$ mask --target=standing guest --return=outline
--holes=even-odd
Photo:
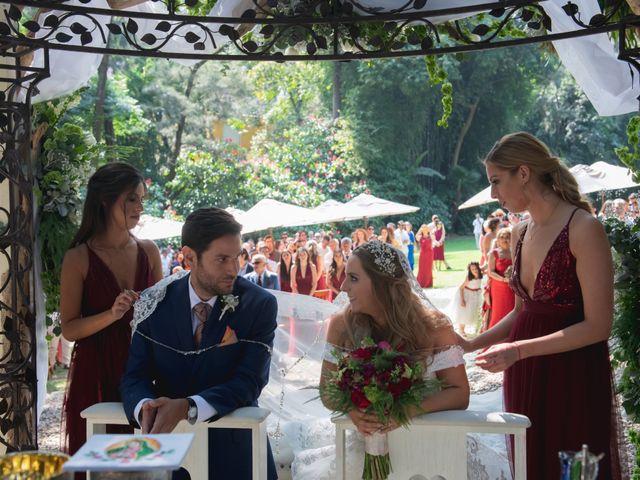
[[[416,239],[414,234],[412,230],[412,225],[408,221],[404,223],[405,230],[409,239],[409,242],[407,246],[407,254],[410,267],[413,272],[415,265],[414,251]]]
[[[60,296],[60,314],[62,334],[68,341],[75,341],[68,378],[68,385],[63,405],[64,440],[68,454],[74,454],[86,442],[86,421],[79,415],[84,409],[96,403],[120,401],[119,384],[126,365],[127,353],[131,339],[132,304],[137,300],[139,293],[163,278],[162,264],[158,248],[152,241],[135,239],[129,232],[138,222],[143,211],[143,200],[146,193],[144,179],[138,170],[125,163],[113,162],[99,168],[89,180],[81,224],[64,258],[61,273]],[[121,427],[114,431],[129,432],[133,430]]]
[[[267,265],[268,260],[266,256],[262,254],[255,254],[252,260],[252,263],[254,271],[246,274],[244,278],[261,287],[272,290],[280,290],[280,282],[277,274],[268,270]]]
[[[431,233],[427,225],[423,224],[418,231],[416,238],[420,247],[418,273],[417,280],[422,288],[429,288],[433,287],[433,251],[432,247],[433,241]]]
[[[491,251],[489,255],[489,260],[488,275],[491,280],[490,294],[491,298],[491,313],[490,317],[489,328],[493,327],[509,313],[513,309],[515,302],[515,296],[509,285],[512,269],[512,256],[510,247],[511,243],[511,228],[503,228],[498,231],[496,239],[496,248]]]
[[[615,211],[614,204],[613,200],[606,200],[602,205],[599,213],[598,216],[601,220],[604,220],[611,217],[615,216]]]
[[[308,248],[311,263],[316,266],[317,280],[317,285],[316,290],[323,290],[327,289],[326,282],[326,278],[324,267],[324,258],[319,255],[316,241],[310,240],[312,241],[307,242],[307,250]]]
[[[267,258],[276,264],[280,261],[280,252],[276,249],[274,240],[273,235],[269,234],[264,237],[264,242],[266,249]]]
[[[407,256],[408,255],[408,251],[409,237],[407,232],[405,229],[405,222],[401,220],[398,223],[398,227],[394,233],[395,238],[399,245],[399,249]]]
[[[480,238],[483,233],[483,224],[484,220],[482,218],[479,213],[476,213],[474,219],[472,223],[473,228],[473,232],[475,239],[476,244],[476,248],[480,249]]]
[[[250,273],[254,270],[251,261],[248,251],[243,247],[240,254],[238,257],[239,267],[239,271],[238,276],[244,276],[249,273]]]
[[[341,244],[341,248],[346,260],[350,257],[352,250],[352,242],[350,238],[348,237],[343,237],[340,243]]]
[[[377,239],[376,235],[375,234],[375,229],[373,225],[369,225],[367,228],[367,236],[368,240],[373,240]]]
[[[446,261],[444,251],[446,232],[444,225],[437,215],[433,215],[432,218],[433,227],[431,231],[434,239],[433,248],[433,257],[437,270],[442,270],[442,264],[444,264],[446,269],[450,270],[451,268]]]
[[[486,270],[488,261],[489,253],[493,248],[493,243],[496,237],[499,225],[500,225],[500,219],[496,217],[493,217],[485,221],[485,230],[486,232],[481,242],[481,256],[480,263],[481,269]]]
[[[529,211],[530,219],[517,225],[513,232],[514,263],[511,285],[518,297],[513,310],[496,326],[471,341],[458,339],[467,351],[490,347],[476,357],[476,364],[492,372],[504,371],[504,398],[506,411],[526,415],[532,422],[527,432],[527,479],[560,479],[559,450],[578,450],[586,443],[593,452],[605,454],[599,465],[599,478],[619,480],[622,476],[618,454],[618,428],[609,352],[607,341],[611,332],[613,313],[613,269],[610,245],[603,227],[591,214],[590,204],[579,192],[575,179],[563,162],[551,155],[547,146],[530,134],[521,132],[505,136],[496,143],[484,161],[493,197],[510,210],[516,212]]]
[[[171,249],[166,246],[162,251],[161,257],[161,261],[163,276],[169,276],[171,273],[171,262],[172,264],[173,253]]]
[[[355,239],[353,243],[353,247],[354,249],[368,241],[368,237],[367,232],[364,228],[359,228],[355,230]]]
[[[346,262],[342,251],[338,250],[333,255],[332,263],[328,272],[327,273],[327,284],[332,292],[332,298],[335,298],[340,292],[340,288],[346,277],[345,268]]]
[[[397,243],[392,235],[390,235],[389,229],[386,227],[382,227],[380,231],[379,240],[385,243],[387,243],[395,247],[397,247]]]
[[[325,255],[328,253],[329,249],[329,244],[331,240],[330,236],[326,234],[324,234],[321,239],[320,243],[317,244],[318,255],[322,258],[324,263],[324,261]],[[323,268],[323,271],[327,271],[327,268]]]
[[[340,250],[340,243],[338,239],[332,238],[329,242],[327,251],[324,256],[324,270],[327,271],[330,269],[331,264],[333,260],[333,255],[336,251]]]
[[[497,218],[500,220],[500,224],[499,228],[503,228],[508,226],[508,221],[507,217],[505,213],[502,209],[498,208],[492,213],[492,217]]]
[[[640,217],[640,208],[638,203],[637,194],[633,193],[628,196],[628,208],[627,212],[629,217],[633,219]]]
[[[297,243],[297,242],[290,240],[287,245],[287,251],[293,256],[291,257],[295,257],[298,248]]]
[[[309,252],[306,247],[300,247],[298,249],[294,264],[291,269],[291,282],[292,292],[307,295],[313,296],[316,290],[318,280],[316,267],[311,260]]]
[[[521,221],[520,216],[514,213],[509,213],[508,216],[508,221],[509,227],[512,227],[518,224]]]
[[[280,283],[281,291],[288,292],[292,292],[291,283],[291,279],[292,255],[286,250],[282,252],[280,261],[277,268],[277,271]]]

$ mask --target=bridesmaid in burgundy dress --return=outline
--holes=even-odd
[[[431,234],[427,225],[423,224],[416,235],[416,239],[419,243],[420,248],[417,280],[422,288],[429,288],[433,287],[433,255]]]
[[[291,270],[291,282],[292,292],[307,295],[313,296],[317,286],[317,272],[315,266],[311,261],[308,249],[305,247],[298,247],[295,263]]]
[[[527,432],[527,479],[560,479],[559,450],[580,450],[582,444],[587,444],[592,452],[603,453],[598,479],[605,480],[622,478],[617,439],[619,428],[607,340],[610,336],[613,313],[613,269],[609,243],[602,226],[591,214],[590,204],[580,195],[575,179],[564,164],[550,153],[546,145],[528,133],[521,132],[505,136],[497,142],[484,161],[493,197],[512,212],[530,212],[530,220],[514,226],[512,238],[514,266],[511,284],[517,296],[514,309],[497,325],[471,341],[459,340],[467,351],[491,347],[476,357],[476,364],[492,372],[504,371],[504,400],[507,411],[527,415],[532,425]]]
[[[131,336],[132,305],[140,292],[163,278],[159,250],[152,241],[138,240],[128,232],[138,223],[143,208],[142,203],[145,193],[144,179],[134,167],[124,163],[109,163],[96,171],[89,181],[81,225],[63,261],[61,279],[60,311],[63,335],[67,339],[75,342],[63,407],[65,450],[72,455],[86,442],[86,425],[79,412],[97,402],[120,402],[119,385],[126,364]]]
[[[341,291],[341,286],[345,279],[346,275],[346,269],[345,271],[346,264],[343,251],[342,250],[338,250],[333,253],[333,259],[329,270],[327,273],[327,283],[332,293],[331,299],[335,298]]]
[[[287,292],[292,292],[291,283],[291,279],[292,257],[290,251],[284,250],[281,254],[280,262],[278,264],[277,271],[279,278],[281,290]]]

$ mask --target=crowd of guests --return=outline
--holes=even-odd
[[[243,244],[239,262],[239,275],[265,288],[306,295],[332,300],[339,292],[345,277],[345,264],[355,248],[372,240],[380,240],[394,246],[407,256],[411,270],[415,269],[414,260],[416,244],[420,244],[419,276],[423,287],[432,287],[432,269],[435,261],[437,269],[443,264],[448,268],[444,255],[445,229],[438,216],[434,215],[429,225],[422,225],[419,233],[415,234],[410,222],[389,223],[379,228],[372,225],[354,230],[349,236],[340,237],[339,232],[300,230],[291,235],[287,232],[282,232],[277,240],[270,234],[254,239],[247,239]],[[188,268],[179,249],[170,246],[161,250],[162,273],[166,276]]]

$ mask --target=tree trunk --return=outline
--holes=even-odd
[[[175,176],[175,171],[178,158],[181,150],[182,142],[186,121],[186,114],[182,113],[178,122],[174,144],[172,151],[172,155],[169,161],[169,173],[167,177],[167,181],[171,181]],[[184,94],[187,99],[190,97],[198,70],[204,65],[205,61],[200,61],[192,67],[187,82],[187,86]]]
[[[94,112],[94,120],[93,133],[97,142],[100,142],[102,138],[103,127],[105,122],[104,111],[107,87],[107,75],[110,56],[105,54],[98,69],[98,80],[96,94],[96,100]]]
[[[342,72],[342,63],[334,60],[333,65],[332,102],[332,117],[335,121],[340,116],[341,106],[341,94]]]
[[[478,97],[469,107],[469,111],[466,120],[462,127],[455,146],[452,161],[452,167],[458,166],[461,149],[465,138],[472,124],[480,100]],[[459,205],[461,201],[461,191],[462,181],[458,180],[456,187],[455,202],[456,207]],[[452,224],[454,223],[458,214],[458,210],[455,208],[453,213]]]

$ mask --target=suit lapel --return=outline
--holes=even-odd
[[[175,293],[172,297],[171,302],[173,309],[173,313],[169,319],[173,324],[177,332],[177,336],[179,344],[179,348],[185,350],[191,350],[195,348],[193,336],[191,314],[191,310],[188,287],[189,275],[184,278],[176,282]]]

